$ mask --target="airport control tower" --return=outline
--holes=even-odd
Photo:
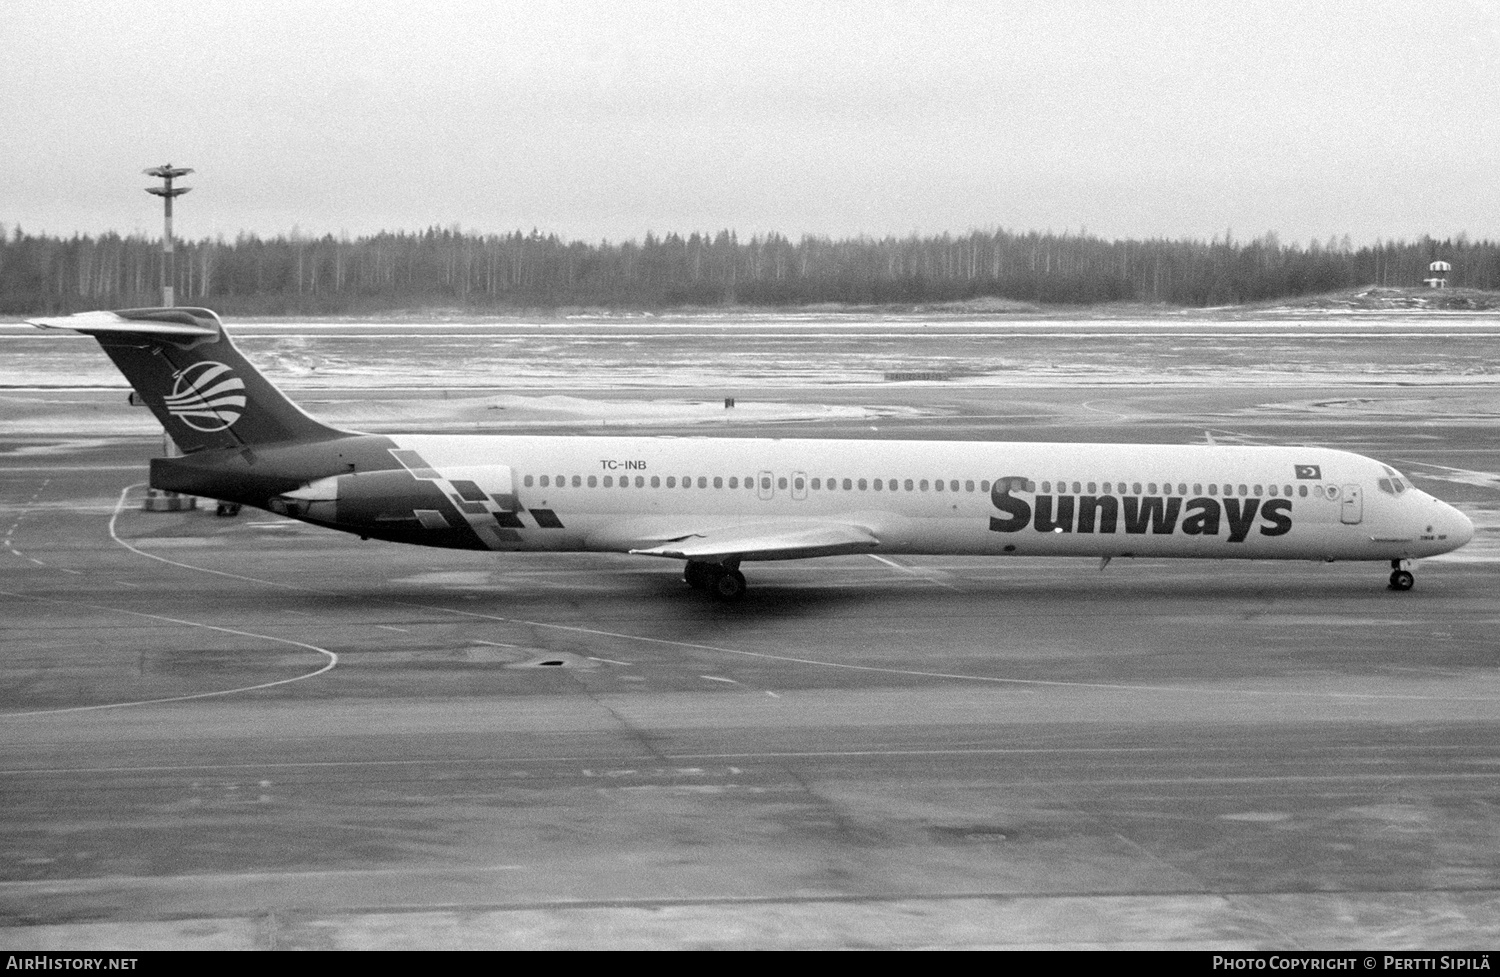
[[[1449,262],[1441,260],[1435,260],[1429,264],[1430,277],[1423,280],[1430,288],[1447,288],[1447,276],[1453,268]]]

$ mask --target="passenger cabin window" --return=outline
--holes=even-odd
[[[590,475],[587,480],[587,485],[589,488],[593,488],[597,486],[597,476]]]

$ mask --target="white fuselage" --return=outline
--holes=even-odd
[[[1454,550],[1472,538],[1473,526],[1458,510],[1414,488],[1377,461],[1352,453],[1321,448],[718,438],[714,437],[393,436],[398,447],[417,454],[444,481],[463,478],[496,495],[513,494],[521,527],[485,539],[495,549],[627,551],[694,534],[761,523],[776,530],[834,522],[863,528],[878,540],[881,553],[1350,560],[1410,559]],[[743,559],[777,558],[746,552]]]

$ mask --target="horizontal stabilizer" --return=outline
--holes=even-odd
[[[216,314],[208,309],[175,307],[138,309],[115,311],[93,311],[58,317],[41,318],[26,320],[28,324],[45,329],[57,329],[92,335],[104,333],[129,334],[167,338],[217,338],[221,333],[221,324]]]
[[[713,562],[728,558],[751,560],[795,559],[869,552],[879,548],[880,540],[866,528],[844,523],[800,523],[760,523],[727,527],[689,536],[652,547],[629,550],[634,554]]]

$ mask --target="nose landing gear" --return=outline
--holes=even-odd
[[[1391,561],[1392,571],[1389,578],[1389,589],[1396,591],[1410,591],[1414,585],[1414,575],[1409,571],[1410,560],[1394,559]]]

